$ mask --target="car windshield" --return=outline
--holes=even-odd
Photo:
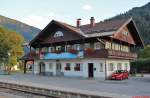
[[[118,70],[114,73],[118,74],[122,73],[122,70]]]

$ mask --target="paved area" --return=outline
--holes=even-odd
[[[131,77],[127,80],[120,81],[99,79],[91,79],[75,78],[57,77],[35,76],[37,75],[21,75],[16,74],[18,75],[0,75],[0,81],[5,82],[22,84],[34,86],[48,88],[56,89],[61,90],[77,91],[79,92],[85,90],[91,92],[97,92],[105,94],[116,94],[130,96],[150,96],[150,75],[146,75],[143,77]]]
[[[15,95],[2,92],[0,92],[0,98],[26,98],[24,97]]]

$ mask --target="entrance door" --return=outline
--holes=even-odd
[[[56,64],[56,75],[59,76],[61,75],[61,64],[62,63],[58,62]]]
[[[88,63],[88,74],[89,78],[93,78],[94,77],[93,68],[93,63]]]
[[[44,62],[40,62],[39,67],[39,74],[41,75],[45,75],[45,63]]]

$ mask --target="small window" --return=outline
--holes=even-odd
[[[61,51],[62,49],[62,47],[60,46],[56,46],[56,50],[57,50]]]
[[[125,31],[124,33],[123,31],[123,35],[128,36],[129,33]]]
[[[112,63],[110,63],[108,69],[109,71],[113,71],[114,69],[114,64]]]
[[[71,45],[66,45],[66,51],[72,50],[71,49]]]
[[[66,63],[65,71],[66,70],[67,71],[71,70],[71,64],[70,63]]]
[[[103,72],[103,63],[100,63],[100,72]]]
[[[122,69],[121,65],[122,67],[121,63],[118,63],[117,66],[117,70],[121,70]]]
[[[39,48],[37,48],[35,49],[36,53],[39,53]]]
[[[53,63],[49,63],[49,68],[50,70],[53,69]]]
[[[80,71],[80,63],[76,63],[75,67],[74,68],[75,71]]]
[[[59,37],[63,36],[63,33],[61,31],[57,31],[56,33],[55,31],[54,37]]]
[[[48,50],[48,52],[54,52],[55,48],[54,50],[54,47],[49,47]]]
[[[48,47],[43,47],[41,50],[41,52],[48,52]]]
[[[90,43],[85,43],[84,45],[84,49],[90,48]]]
[[[100,42],[96,42],[95,44],[94,42],[94,48],[96,49],[100,49],[101,47],[101,46]]]

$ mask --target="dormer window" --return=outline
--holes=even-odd
[[[54,37],[59,37],[63,36],[63,32],[59,31],[57,31],[56,33],[55,31]]]

